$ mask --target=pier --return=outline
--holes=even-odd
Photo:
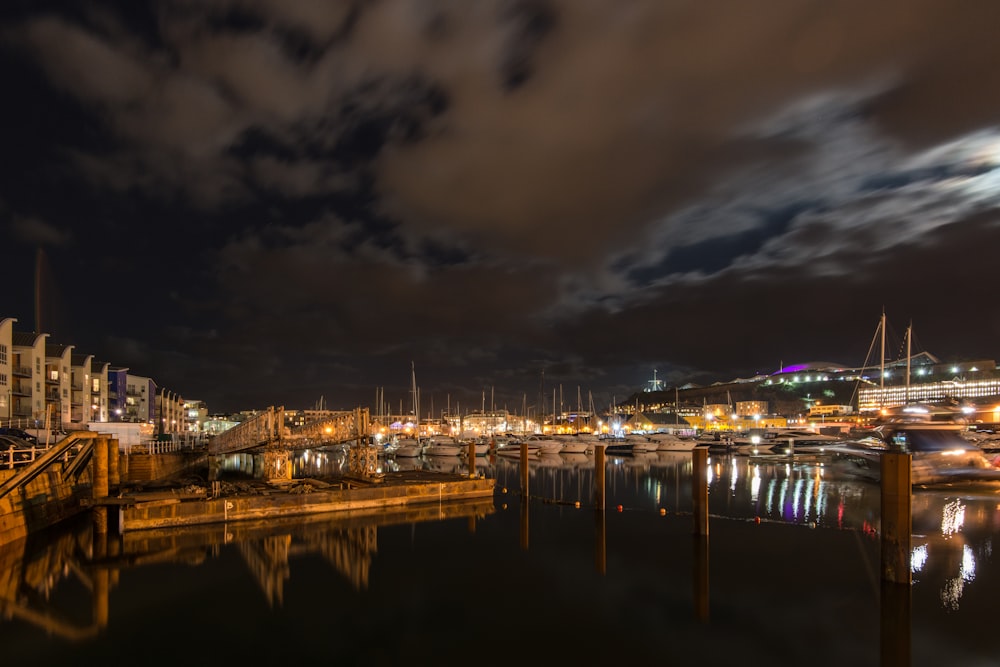
[[[376,472],[374,448],[364,443],[364,431],[354,425],[367,422],[364,411],[355,411],[292,434],[277,428],[280,409],[266,411],[254,425],[214,450],[247,451],[256,449],[264,453],[268,475],[252,489],[225,489],[217,482],[204,489],[145,490],[157,470],[166,476],[207,458],[206,466],[221,455],[210,452],[122,453],[116,438],[93,431],[73,431],[50,448],[34,448],[29,452],[12,453],[9,467],[0,470],[0,544],[16,540],[87,510],[118,510],[106,519],[122,532],[164,527],[339,513],[347,515],[375,511],[400,511],[422,506],[441,507],[447,503],[492,502],[494,480],[481,477],[425,471],[413,471],[383,474]],[[352,473],[335,480],[292,480],[290,458],[292,449],[354,440],[349,450]]]

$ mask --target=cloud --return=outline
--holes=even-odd
[[[71,231],[60,229],[42,220],[31,217],[16,217],[12,220],[11,233],[15,238],[29,245],[48,246],[60,246],[71,242],[73,236]]]
[[[219,358],[211,367],[228,374],[258,354],[267,357],[254,372],[273,381],[284,362],[304,370],[307,349],[326,367],[361,386],[367,357],[395,366],[421,352],[439,368],[522,378],[548,365],[551,377],[602,377],[657,363],[663,373],[713,371],[727,364],[768,365],[783,353],[765,337],[769,313],[816,300],[875,315],[890,298],[907,303],[904,259],[933,263],[935,249],[955,258],[960,239],[977,247],[995,235],[1000,149],[996,26],[1000,7],[980,2],[961,11],[932,0],[810,3],[776,0],[762,7],[732,0],[708,4],[597,0],[290,3],[268,0],[136,4],[127,14],[109,8],[39,13],[22,7],[2,35],[8,73],[21,75],[23,102],[5,111],[28,139],[5,135],[12,159],[0,195],[7,211],[17,211],[16,240],[79,248],[56,266],[109,270],[104,280],[158,266],[156,280],[117,282],[116,297],[148,300],[160,340],[150,342],[149,363],[178,346]],[[719,350],[719,312],[725,321],[765,321],[745,328],[746,346]],[[987,268],[967,264],[969,284],[983,284]],[[810,312],[806,320],[829,329],[831,325]],[[835,346],[835,331],[815,338]]]

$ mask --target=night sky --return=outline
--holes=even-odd
[[[533,406],[559,389],[565,403],[622,400],[656,376],[665,386],[746,377],[810,360],[862,365],[883,311],[898,338],[912,322],[913,348],[949,360],[996,358],[1000,352],[997,272],[1000,243],[1000,2],[743,0],[360,1],[214,0],[87,2],[5,0],[0,9],[0,285],[0,317],[17,317],[16,330],[50,332],[50,342],[70,344],[220,412],[283,405],[289,408],[370,406],[380,390],[391,406],[408,408],[412,362],[424,411]]]

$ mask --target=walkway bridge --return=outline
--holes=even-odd
[[[332,416],[293,428],[285,428],[284,423],[284,407],[270,407],[251,418],[226,431],[215,436],[209,441],[208,450],[209,455],[220,455],[257,449],[276,449],[289,450],[313,448],[353,442],[363,442],[369,434],[369,408],[358,408],[354,410],[335,412]]]
[[[12,448],[0,455],[0,468],[18,469],[17,473],[0,483],[0,499],[6,496],[14,490],[24,486],[46,471],[53,463],[62,462],[65,466],[62,474],[65,479],[76,478],[85,468],[93,455],[95,439],[108,436],[88,431],[72,431],[58,442],[47,448],[34,447],[19,450]]]

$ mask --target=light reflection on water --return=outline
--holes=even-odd
[[[522,468],[517,458],[477,457],[476,472],[498,480],[495,501],[488,507],[434,506],[407,513],[231,524],[107,536],[107,545],[85,519],[1,549],[3,605],[0,634],[6,664],[51,664],[92,659],[115,665],[143,654],[142,664],[182,664],[197,640],[199,660],[317,659],[387,664],[505,663],[521,654],[558,661],[643,660],[681,664],[884,664],[895,628],[883,617],[889,598],[879,579],[880,489],[870,484],[835,478],[819,464],[757,461],[740,455],[709,459],[709,538],[693,536],[693,458],[689,452],[659,452],[605,460],[605,511],[597,511],[593,455],[538,457],[529,463],[527,502],[520,494]],[[996,489],[913,494],[912,583],[901,606],[910,617],[899,665],[988,664],[998,654],[989,636],[1000,579],[991,544],[1000,527]],[[343,475],[350,465],[344,450],[297,452],[291,469],[297,479]],[[264,474],[259,456],[229,456],[214,473],[221,479],[258,479]],[[379,461],[386,470],[422,468],[469,474],[464,457]]]

